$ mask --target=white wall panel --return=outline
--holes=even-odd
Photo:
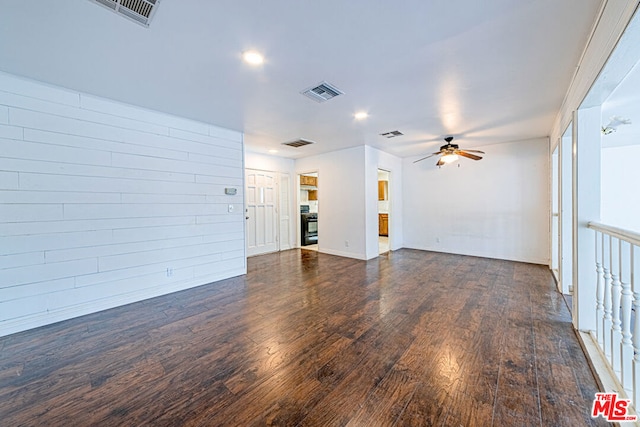
[[[45,254],[42,250],[37,252],[25,253],[21,254],[7,255],[0,256],[0,270],[6,268],[19,267],[38,264],[44,264],[44,258]],[[0,271],[0,276],[2,273]]]
[[[35,191],[31,192],[19,191],[4,191],[0,190],[0,199],[1,203],[34,204],[40,203],[44,204],[61,203],[120,203],[123,197],[118,193],[102,193],[80,192],[56,192],[52,191],[43,192]],[[2,178],[2,172],[0,172],[0,183]],[[12,190],[17,190],[17,186]]]
[[[74,287],[74,278],[62,278],[64,279],[50,280],[43,282],[39,282],[21,286],[6,288],[0,288],[0,301],[12,303],[16,300],[22,300],[21,303],[25,303],[24,298],[35,298],[32,296],[49,295],[52,293],[73,289]],[[9,306],[11,304],[6,304],[5,307]]]
[[[0,123],[3,124],[8,124],[8,107],[4,106],[0,106]]]
[[[34,265],[25,267],[19,267],[7,269],[3,271],[5,277],[0,288],[7,288],[19,285],[77,276],[97,272],[97,261],[94,257],[93,259],[78,260],[47,264]]]
[[[168,172],[95,166],[67,163],[57,163],[45,161],[14,159],[0,157],[0,170],[13,171],[19,171],[22,178],[22,189],[27,189],[26,185],[28,173],[33,173],[44,176],[46,182],[46,177],[54,177],[60,175],[71,175],[75,177],[96,177],[117,178],[121,179],[130,178],[137,180],[146,179],[150,180],[175,182],[176,181],[193,183],[196,180],[193,174],[181,174]],[[113,180],[110,179],[103,182],[110,182]],[[105,190],[112,190],[110,187]],[[31,190],[36,190],[36,188],[31,188]]]
[[[127,243],[116,243],[97,246],[92,246],[84,248],[78,248],[55,250],[50,250],[45,252],[45,263],[51,263],[89,258],[103,257],[111,255],[130,254],[154,250],[189,246],[203,243],[203,236],[190,237],[171,239],[163,239],[152,241],[146,241]]]
[[[193,143],[194,141],[206,144],[206,147],[216,146],[225,147],[230,147],[242,150],[241,140],[230,140],[213,136],[208,136],[197,133],[182,130],[178,129],[170,128],[169,133],[170,136],[176,138],[189,141]]]
[[[70,248],[94,246],[106,241],[110,241],[112,234],[112,230],[102,230],[98,231],[84,231],[65,233],[52,233],[30,234],[4,237],[0,235],[0,255],[4,255],[17,254],[43,250],[65,249]]]
[[[76,190],[81,192],[98,191],[121,193],[125,192],[129,193],[136,192],[146,194],[208,194],[216,191],[220,194],[224,192],[224,187],[220,185],[213,185],[189,182],[176,182],[170,180],[171,174],[162,174],[163,179],[152,180],[129,178],[116,178],[89,176],[84,176],[20,173],[20,189],[25,190],[58,191],[72,191]]]
[[[0,73],[0,336],[100,310],[242,274],[246,271],[243,204],[243,158],[242,135],[234,131],[79,93]],[[226,196],[223,190],[228,187],[238,188],[237,196]],[[228,213],[228,204],[236,207],[233,213]]]
[[[5,125],[0,125],[0,138],[4,138],[16,140],[22,140],[24,133],[24,129],[20,127]]]
[[[232,130],[212,125],[209,125],[209,136],[226,140],[236,142],[238,148],[243,148],[242,144],[243,142],[243,134],[239,132]],[[173,126],[171,128],[179,128]]]
[[[14,204],[3,202],[0,206],[0,216],[3,222],[11,223],[16,222],[43,221],[58,220],[63,218],[63,204]]]
[[[117,127],[140,130],[146,132],[164,135],[168,135],[168,127],[155,124],[141,122],[130,118],[121,117],[59,104],[35,98],[18,95],[0,91],[0,104],[7,105],[24,110],[41,112],[64,117],[72,117],[87,122],[106,124]]]
[[[101,112],[115,116],[122,117],[130,117],[141,123],[148,123],[159,124],[178,129],[188,130],[188,131],[205,135],[209,135],[209,125],[204,123],[194,121],[140,108],[114,101],[85,94],[80,94],[80,104],[83,109]]]
[[[79,232],[85,230],[108,230],[111,236],[111,230],[124,229],[145,229],[155,227],[162,227],[183,225],[196,223],[196,219],[192,217],[161,217],[159,218],[127,218],[105,219],[96,219],[81,221],[53,221],[41,222],[13,223],[9,224],[0,222],[0,238],[11,236],[27,236],[57,233]]]
[[[80,136],[30,129],[24,129],[24,140],[29,141],[83,148],[110,152],[135,154],[183,160],[187,160],[189,156],[188,152],[179,147],[173,149],[163,148],[157,146],[132,143]]]
[[[42,160],[61,163],[72,163],[88,165],[109,165],[111,162],[111,153],[104,151],[98,151],[68,147],[57,146],[46,144],[23,141],[17,144],[15,140],[4,139],[0,138],[0,152],[4,158],[12,158],[34,160]]]
[[[0,190],[17,190],[18,186],[18,182],[19,174],[16,172],[12,172],[0,171]],[[0,200],[6,203],[5,199],[0,195]]]
[[[231,161],[228,159],[220,159],[220,164],[216,165],[191,161],[182,161],[152,157],[117,153],[113,153],[112,158],[113,166],[117,167],[130,168],[137,166],[142,169],[153,170],[162,170],[183,173],[196,173],[202,175],[214,175],[220,177],[233,177],[237,176],[238,172],[242,172],[241,167],[234,167],[226,166]]]
[[[80,102],[80,97],[79,93],[64,88],[42,83],[28,79],[21,78],[7,73],[0,73],[0,90],[6,92],[22,95],[62,104],[78,107]]]

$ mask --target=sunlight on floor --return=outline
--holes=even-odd
[[[379,236],[379,254],[381,254],[385,253],[389,251],[389,238],[386,236]]]

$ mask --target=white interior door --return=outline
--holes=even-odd
[[[247,256],[251,256],[276,251],[278,250],[277,228],[277,184],[276,173],[249,169],[245,169],[247,210],[246,215],[247,219]]]

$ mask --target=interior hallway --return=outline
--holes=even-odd
[[[608,425],[601,419],[590,419],[591,402],[598,388],[575,336],[563,298],[555,290],[549,270],[544,266],[403,249],[366,262],[309,251],[293,250],[249,258],[249,274],[227,280],[0,338],[0,417],[3,425],[89,426],[150,425],[295,425],[318,426],[357,425],[553,426]]]

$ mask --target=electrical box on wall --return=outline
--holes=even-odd
[[[228,195],[236,195],[237,193],[237,189],[235,188],[225,188],[225,194]]]

